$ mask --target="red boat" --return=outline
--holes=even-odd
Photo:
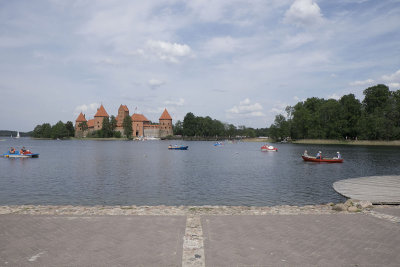
[[[279,150],[277,148],[266,144],[267,145],[265,145],[261,147],[261,151],[276,152]]]
[[[315,162],[336,163],[342,163],[343,161],[343,159],[335,158],[326,158],[318,159],[315,157],[306,156],[302,155],[303,160],[306,161]]]

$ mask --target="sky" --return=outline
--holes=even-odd
[[[129,111],[143,114],[156,123],[165,107],[171,115],[174,123],[190,112],[236,125],[259,128],[269,127],[277,114],[284,113],[285,107],[312,97],[339,99],[343,95],[352,93],[362,101],[364,89],[380,83],[387,84],[392,91],[400,89],[400,0],[213,0],[148,0],[144,1],[116,0],[18,0],[14,1],[0,1],[0,130],[31,131],[38,124],[74,121],[80,112],[86,113],[86,118],[92,118],[101,103],[110,115],[116,115],[120,104],[128,105]]]

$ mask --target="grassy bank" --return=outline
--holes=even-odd
[[[336,140],[316,139],[304,139],[300,140],[292,141],[292,143],[297,144],[309,144],[330,145],[352,145],[371,146],[400,146],[400,140],[392,141],[384,141],[364,140]]]

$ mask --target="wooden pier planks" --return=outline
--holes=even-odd
[[[373,176],[369,177],[365,177],[348,179],[338,181],[333,184],[333,188],[340,194],[344,196],[352,199],[363,200],[367,200],[375,204],[400,204],[400,176]]]

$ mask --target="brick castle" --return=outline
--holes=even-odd
[[[170,115],[166,108],[159,119],[159,124],[152,124],[143,114],[139,114],[135,113],[131,116],[132,122],[132,133],[133,137],[149,137],[162,138],[173,134],[172,125],[172,119]],[[76,120],[75,129],[75,137],[86,137],[90,133],[97,130],[101,130],[104,117],[105,118],[109,118],[109,116],[102,104],[97,110],[96,114],[94,115],[94,119],[87,120],[84,114],[81,112]],[[120,105],[116,118],[117,122],[116,131],[120,131],[123,136],[124,133],[123,126],[122,126],[124,118],[129,115],[129,110],[126,105]],[[84,131],[82,130],[81,123],[83,123],[86,122],[88,129]]]

